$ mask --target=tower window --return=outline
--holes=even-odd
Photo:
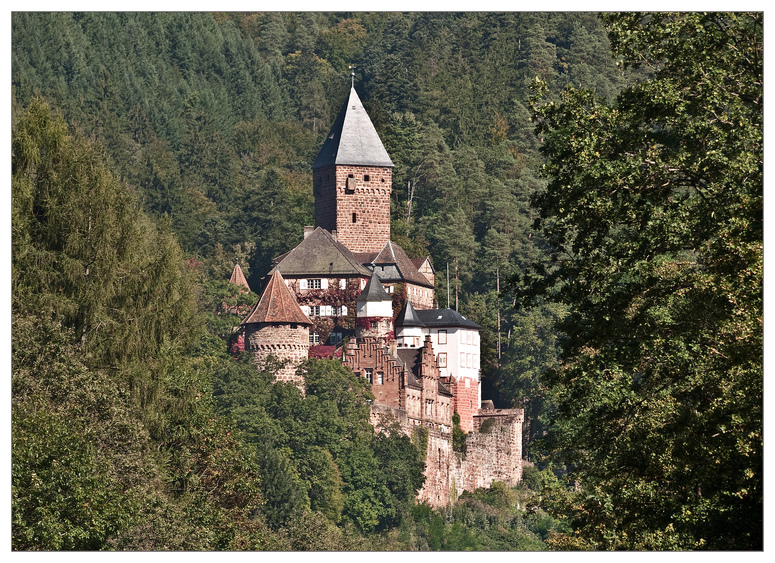
[[[356,223],[357,221],[357,215],[354,211],[352,214],[352,223]]]
[[[363,178],[365,182],[371,181],[370,180],[370,175],[364,175],[364,177]]]

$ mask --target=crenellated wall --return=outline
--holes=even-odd
[[[299,364],[308,358],[309,346],[309,327],[303,325],[251,323],[245,325],[245,349],[253,354],[258,367],[262,369],[267,358],[273,356],[281,361],[286,361],[285,366],[276,373],[276,381],[291,381],[303,390],[304,384],[304,378],[295,374]]]

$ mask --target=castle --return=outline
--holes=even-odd
[[[276,375],[278,380],[292,382],[303,389],[303,376],[296,373],[298,364],[308,357],[337,357],[370,383],[375,398],[371,409],[373,426],[397,420],[403,433],[414,436],[419,428],[427,438],[425,484],[417,498],[438,508],[446,505],[464,491],[488,486],[498,480],[514,486],[522,477],[522,409],[494,409],[491,401],[482,401],[480,381],[480,326],[453,310],[435,307],[435,273],[430,257],[410,258],[390,237],[390,202],[393,164],[353,86],[312,167],[315,208],[315,227],[305,227],[304,239],[297,247],[276,259],[259,301],[240,324],[245,349],[253,354],[259,366],[271,356],[286,362]],[[461,430],[467,432],[465,452],[453,451],[453,413],[459,414]],[[238,265],[231,280],[247,287]]]

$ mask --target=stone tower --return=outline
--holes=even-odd
[[[304,379],[296,375],[297,366],[308,357],[310,320],[302,311],[279,271],[275,269],[259,301],[242,324],[245,335],[245,350],[253,353],[259,368],[263,368],[267,360],[271,355],[285,364],[277,373],[275,378],[279,381],[290,381],[303,389]]]
[[[336,234],[336,239],[353,252],[379,252],[390,239],[390,202],[393,164],[354,88],[352,88],[347,101],[340,111],[313,165],[313,189],[315,200],[315,225]]]
[[[356,337],[360,339],[367,338],[394,339],[394,333],[392,299],[384,289],[375,271],[356,301],[357,308],[356,317]]]

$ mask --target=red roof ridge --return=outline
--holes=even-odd
[[[293,293],[287,286],[279,270],[275,269],[260,299],[254,308],[242,324],[259,323],[275,323],[288,324],[292,323],[308,325],[312,324],[310,320],[301,309]]]

